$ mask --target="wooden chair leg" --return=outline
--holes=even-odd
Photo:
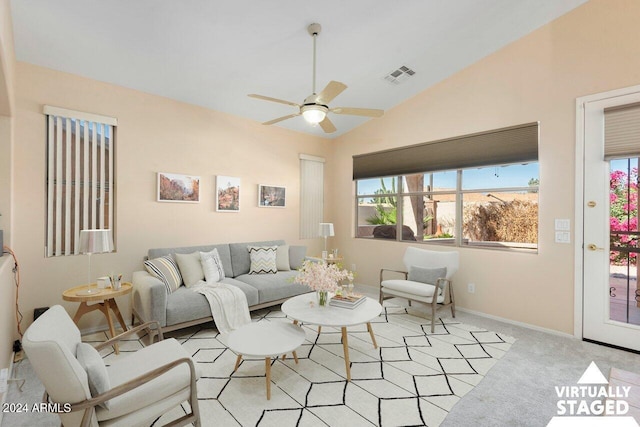
[[[451,307],[452,317],[455,318],[455,301],[453,288],[452,283],[449,283],[449,294]]]
[[[435,322],[437,310],[437,299],[434,294],[434,296],[432,299],[431,308],[432,316],[431,321],[432,319],[431,326],[431,333],[434,333],[435,329]]]

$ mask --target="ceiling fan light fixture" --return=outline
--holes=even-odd
[[[302,113],[303,117],[309,124],[316,125],[324,120],[326,116],[328,109],[327,107],[320,105],[306,105],[302,107]]]

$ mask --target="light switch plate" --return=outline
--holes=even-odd
[[[570,243],[570,232],[566,231],[556,231],[555,234],[555,242],[558,243],[563,243],[567,244]]]
[[[570,220],[568,219],[555,219],[555,230],[558,231],[570,231]]]

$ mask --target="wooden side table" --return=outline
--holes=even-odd
[[[314,260],[327,262],[325,263],[329,264],[336,264],[341,263],[344,261],[343,257],[330,257],[324,258],[320,255],[321,256],[310,256],[309,258],[313,259]]]
[[[101,311],[107,320],[112,339],[116,334],[111,312],[112,310],[123,330],[127,331],[126,325],[115,300],[116,297],[130,293],[132,290],[132,284],[125,281],[117,291],[111,288],[98,288],[96,284],[82,285],[65,290],[62,295],[64,300],[69,301],[80,302],[78,309],[72,320],[77,324],[84,314],[97,310]],[[119,347],[115,343],[114,348],[116,354],[119,354]],[[98,302],[89,306],[88,302]]]

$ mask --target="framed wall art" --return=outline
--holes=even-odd
[[[218,175],[216,178],[216,210],[219,212],[238,212],[240,209],[239,199],[240,193],[240,178],[227,176]]]
[[[175,174],[158,172],[157,175],[157,202],[172,202],[195,203],[199,203],[200,199],[199,194],[199,187],[200,177],[181,174]]]
[[[286,205],[286,188],[281,186],[268,185],[264,185],[260,184],[258,187],[258,207],[271,207],[284,208]]]

